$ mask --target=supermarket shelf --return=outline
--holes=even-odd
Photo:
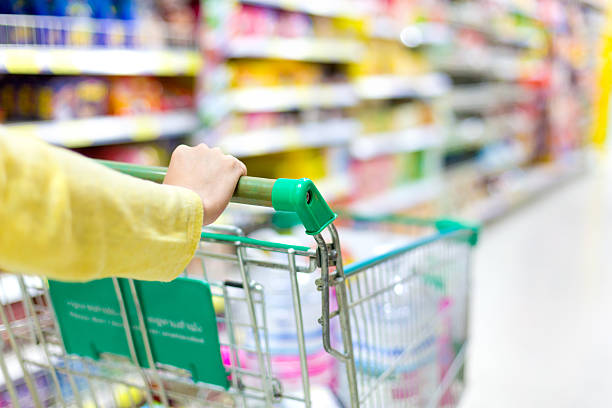
[[[370,214],[374,215],[381,214],[386,214],[401,211],[417,205],[423,203],[433,200],[441,194],[442,188],[442,183],[440,179],[428,179],[407,184],[393,189],[373,197],[360,200],[349,207],[351,211],[362,214]]]
[[[462,217],[478,221],[484,223],[492,222],[519,207],[538,197],[543,193],[585,172],[584,163],[574,162],[570,164],[566,163],[561,163],[541,165],[526,171],[512,183],[507,183],[508,185],[505,190],[494,194],[473,204],[462,212]]]
[[[457,76],[473,76],[512,81],[520,78],[520,68],[521,60],[516,52],[503,51],[493,47],[483,49],[466,51],[460,51],[449,54],[445,53],[441,53],[431,54],[432,64],[435,69]]]
[[[330,17],[359,18],[365,16],[368,11],[362,6],[357,6],[350,0],[336,0],[332,1],[324,0],[311,0],[307,1],[299,0],[240,0],[242,4],[247,4],[271,7],[284,10],[307,13],[307,14]]]
[[[431,73],[427,74],[414,76],[390,75],[379,75],[363,77],[356,81],[357,92],[360,98],[375,100],[409,98],[419,98],[436,97],[447,93],[450,89],[452,84],[449,78],[445,74],[439,73]]]
[[[406,46],[410,48],[414,48],[422,46],[436,46],[441,45],[449,47],[453,45],[453,39],[456,35],[454,28],[464,28],[476,31],[487,37],[490,42],[495,45],[518,48],[530,48],[529,38],[514,38],[500,35],[493,30],[491,26],[486,24],[486,19],[482,19],[478,21],[464,21],[463,19],[455,18],[451,15],[447,23],[436,23],[432,22],[398,26],[394,20],[389,18],[377,18],[372,20],[369,27],[369,36],[373,38],[400,41]]]
[[[491,177],[500,176],[512,171],[522,171],[522,166],[527,165],[530,158],[527,152],[523,150],[518,142],[514,141],[514,145],[504,147],[504,154],[500,156],[498,152],[494,157],[486,156],[476,156],[468,160],[445,167],[445,172],[450,173],[458,173],[469,172],[477,174],[480,177]]]
[[[195,131],[199,125],[199,121],[196,115],[191,111],[179,111],[167,113],[148,114],[129,116],[111,116],[59,121],[32,122],[4,125],[3,127],[12,131],[16,134],[25,134],[39,138],[53,144],[73,148],[131,142],[140,142],[154,140],[163,137],[177,136]]]
[[[325,200],[329,203],[335,202],[347,198],[351,192],[352,185],[350,177],[345,174],[344,175],[332,176],[315,181],[316,186],[321,193]]]
[[[515,84],[493,83],[487,83],[480,85],[468,85],[455,87],[448,95],[449,105],[456,111],[485,111],[494,109],[508,105],[527,101],[531,94],[525,89]]]
[[[241,157],[261,155],[299,148],[307,148],[345,144],[352,138],[359,133],[360,125],[358,121],[353,119],[337,119],[324,122],[309,123],[299,126],[286,126],[255,131],[232,135],[224,135],[218,144],[221,149],[230,154]]]
[[[406,47],[413,48],[419,47],[425,45],[447,45],[451,42],[453,35],[451,28],[446,24],[434,23],[430,22],[426,23],[408,24],[398,24],[397,20],[390,17],[375,17],[369,21],[368,33],[371,38],[401,41]]]
[[[337,63],[344,63],[357,62],[361,59],[364,49],[363,45],[360,41],[326,38],[292,38],[270,37],[244,37],[233,39],[229,44],[225,55],[229,58],[266,58],[290,60]]]
[[[389,17],[379,16],[380,17],[373,18],[368,21],[369,23],[367,30],[369,37],[376,39],[393,40],[397,41],[400,40],[400,36],[402,31],[402,27],[398,26],[397,21]]]
[[[242,112],[284,111],[297,109],[349,107],[357,105],[359,100],[353,84],[325,84],[310,86],[255,87],[234,90],[229,92],[227,96],[231,110]]]
[[[424,150],[443,146],[443,139],[441,135],[441,129],[435,126],[423,126],[392,132],[363,135],[351,143],[350,150],[352,156],[358,159],[365,160],[382,155]]]
[[[489,20],[486,15],[468,14],[457,12],[450,12],[447,18],[449,24],[457,28],[461,28],[476,31],[485,36],[494,44],[519,48],[530,48],[529,38],[523,36],[523,38],[514,38],[502,35],[494,29],[493,25],[489,24]]]
[[[447,46],[452,45],[452,41],[455,35],[452,29],[449,25],[440,23],[431,23],[420,23],[406,26],[402,28],[399,37],[402,43],[409,48],[413,48],[423,46],[433,46],[442,45]]]
[[[607,10],[607,6],[605,0],[580,0],[580,3],[586,6],[588,6],[599,11],[604,12]]]
[[[59,74],[74,75],[85,74],[108,75],[146,75],[169,76],[194,76],[200,71],[203,62],[198,52],[191,50],[151,50],[67,48],[20,47],[0,47],[0,72],[12,74]]]
[[[514,14],[518,15],[524,18],[529,19],[535,22],[545,24],[543,23],[547,23],[539,16],[538,16],[535,10],[531,10],[527,8],[518,6],[510,6],[507,11]]]
[[[445,142],[445,149],[448,151],[456,151],[481,147],[500,140],[506,137],[532,132],[533,124],[529,119],[519,114],[511,113],[491,116],[484,119],[476,117],[465,118],[452,126],[451,137]]]

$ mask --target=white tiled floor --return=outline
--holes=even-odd
[[[529,205],[486,229],[476,254],[471,315],[472,340],[468,363],[468,387],[462,408],[585,407],[612,407],[612,165],[607,165]]]

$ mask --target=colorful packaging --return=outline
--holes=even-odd
[[[101,116],[108,114],[108,99],[109,89],[108,82],[104,79],[92,77],[86,78],[56,77],[40,83],[37,92],[37,97],[38,101],[36,118],[44,120],[63,120],[88,117]]]
[[[354,188],[354,195],[356,199],[375,195],[391,188],[395,185],[396,163],[394,156],[390,155],[381,156],[366,160],[352,160],[350,167],[350,172]]]
[[[128,115],[161,111],[162,107],[162,101],[163,87],[159,79],[146,77],[120,77],[111,79],[111,86],[109,98],[109,113],[112,115]]]

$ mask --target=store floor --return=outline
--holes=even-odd
[[[492,225],[484,231],[475,261],[471,316],[472,340],[468,363],[468,387],[461,408],[528,408],[532,407],[577,408],[612,407],[612,167],[611,163],[553,192]]]

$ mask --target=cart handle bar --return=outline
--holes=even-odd
[[[297,214],[309,235],[317,235],[336,219],[336,215],[330,208],[312,181],[306,178],[298,179],[270,179],[242,176],[239,181],[233,194],[231,202],[258,206],[271,207],[278,211],[292,212]],[[101,164],[125,174],[159,183],[163,182],[168,168],[162,167],[146,166],[103,160],[96,160]]]

